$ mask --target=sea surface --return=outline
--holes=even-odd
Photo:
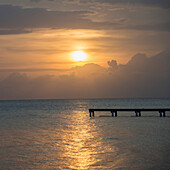
[[[105,169],[128,170],[165,170],[170,169],[170,112],[166,113],[167,117],[159,117],[159,112],[146,112],[142,113],[142,117],[135,117],[135,112],[118,112],[118,117],[105,117],[112,114],[108,112],[99,113],[97,111],[94,118],[90,118],[88,108],[170,108],[170,99],[82,99],[80,100],[34,100],[0,101],[0,169],[57,169]]]

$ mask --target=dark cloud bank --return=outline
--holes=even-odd
[[[152,57],[148,57],[144,54],[137,54],[131,58],[131,60],[125,65],[117,65],[117,62],[114,60],[108,62],[108,68],[104,68],[98,65],[93,63],[84,65],[85,66],[73,68],[69,75],[58,76],[54,76],[46,75],[32,79],[23,73],[12,73],[7,77],[0,82],[0,99],[29,99],[52,98],[86,98],[111,97],[115,98],[124,97],[170,97],[170,89],[169,91],[170,83],[170,51],[164,51]]]
[[[150,6],[155,6],[161,8],[170,8],[170,1],[168,0],[79,0],[79,3],[93,3],[91,2],[95,3],[93,2],[105,3],[114,4],[112,5],[117,4],[128,4],[135,5]],[[78,2],[75,0],[65,0],[65,2]],[[42,0],[29,0],[32,2],[39,2]],[[57,0],[46,0],[50,2],[50,1],[52,2],[59,1]]]
[[[151,6],[153,7],[154,6],[161,8],[170,8],[170,1],[168,0],[89,0],[92,2],[108,3],[113,4],[122,4],[135,5],[148,6],[146,7]],[[83,2],[87,2],[89,1],[83,0],[79,0]]]
[[[0,33],[3,34],[11,34],[26,33],[31,32],[32,29],[41,28],[54,28],[58,29],[65,28],[71,28],[69,29],[76,28],[84,28],[84,29],[95,26],[95,23],[94,23],[89,20],[81,18],[86,14],[91,12],[83,11],[64,11],[66,12],[58,11],[50,11],[46,9],[40,8],[23,8],[18,6],[6,5],[0,5]]]
[[[156,23],[156,24],[151,22],[148,24],[124,24],[123,25],[121,21],[114,22],[116,21],[104,22],[95,22],[89,19],[85,19],[86,15],[90,15],[94,12],[88,11],[51,11],[46,9],[40,8],[23,8],[18,6],[6,5],[0,5],[0,33],[1,35],[10,34],[29,33],[34,29],[40,28],[61,29],[110,29],[115,30],[119,29],[140,30],[146,30],[165,31],[169,31],[170,29],[170,22],[168,21],[160,23]]]

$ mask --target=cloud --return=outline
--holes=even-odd
[[[118,69],[118,65],[116,60],[110,60],[112,61],[108,61],[108,65],[110,66],[109,70],[114,70]]]
[[[41,8],[22,8],[18,6],[4,5],[0,5],[0,25],[1,31],[5,31],[2,33],[8,33],[9,30],[9,33],[14,32],[19,32],[20,30],[21,34],[25,29],[44,28],[58,28],[56,29],[63,28],[88,28],[90,24],[91,25],[93,24],[90,20],[84,19],[81,17],[85,14],[90,13],[86,11],[73,11],[69,12],[65,11],[66,12],[58,11],[49,11],[45,9]]]
[[[161,8],[170,8],[170,4],[169,0],[79,0],[79,4],[80,3],[95,3],[93,2],[105,3],[114,4],[112,5],[117,4],[122,4],[135,5],[146,6],[146,7],[150,6],[154,7],[153,6]],[[77,3],[78,1],[76,0],[65,0],[65,2],[72,2]],[[42,0],[29,0],[32,2],[39,2]],[[48,1],[58,1],[56,0],[45,0]]]
[[[68,25],[70,28],[74,27],[74,24],[77,22],[82,22],[85,20],[81,19],[83,20],[80,19],[83,14],[88,13],[87,11],[77,11],[69,12],[53,11],[49,11],[45,9],[41,8],[22,8],[18,6],[4,5],[0,5],[0,27],[3,28],[36,28],[59,27],[57,28],[66,27],[67,29]]]
[[[32,2],[39,2],[41,0],[29,0]]]
[[[41,76],[34,78],[30,78],[27,74],[19,73],[12,73],[4,79],[0,81],[0,99],[16,99],[57,98],[83,98],[110,97],[170,97],[170,93],[169,89],[170,85],[170,64],[170,51],[167,50],[156,55],[151,57],[147,57],[146,55],[141,53],[134,55],[128,63],[124,65],[118,65],[115,59],[109,62],[108,63],[109,68],[104,68],[101,66],[93,63],[73,68],[69,74],[60,76],[53,76],[47,75]]]
[[[91,0],[91,2],[107,3],[114,4],[120,4],[135,5],[139,5],[146,6],[146,7],[150,6],[154,7],[153,6],[161,8],[170,8],[170,1],[168,0]],[[81,0],[81,2],[87,2],[89,1]]]
[[[19,29],[15,28],[14,29],[10,29],[6,28],[8,29],[2,28],[4,29],[0,29],[0,35],[4,35],[13,34],[21,34],[30,33],[33,31],[26,29],[21,29],[17,28]]]
[[[142,30],[150,30],[165,31],[170,31],[170,22],[165,22],[163,23],[159,24],[161,23],[156,23],[142,24],[135,24],[137,25],[133,24],[132,24],[128,26],[127,25],[127,29]]]
[[[133,22],[128,23],[126,22],[122,22],[122,20],[118,19],[107,21],[96,22],[86,17],[89,16],[94,12],[88,11],[52,11],[42,8],[23,8],[19,6],[5,5],[0,5],[0,33],[1,35],[10,34],[29,33],[33,31],[35,29],[47,28],[52,29],[102,29],[119,30],[123,29],[136,30],[148,30],[165,31],[169,31],[170,29],[170,25],[169,21],[165,20],[160,23],[161,22],[151,22],[147,23],[143,22],[145,20],[143,19],[142,18],[142,22]]]
[[[92,77],[92,80],[95,76],[96,77],[103,75],[105,72],[106,74],[106,69],[99,65],[94,63],[90,63],[88,64],[84,64],[86,65],[79,67],[81,66],[79,66],[72,68],[72,71],[74,74],[75,75],[78,77],[87,77],[88,74],[88,78]]]
[[[0,69],[0,72],[16,72],[14,73],[19,72],[46,72],[50,71],[57,72],[63,72],[70,71],[70,69],[51,69],[47,68],[49,69]]]
[[[29,0],[32,2],[38,2],[42,0],[40,0]],[[51,1],[52,2],[56,0],[48,0],[46,1]]]
[[[138,6],[151,7],[155,7],[159,8],[168,9],[170,8],[170,1],[168,0],[64,0],[64,2],[70,2],[74,3],[78,4],[77,3],[81,4],[81,3],[85,4],[86,3],[91,4],[98,3],[114,5],[123,5]],[[32,2],[39,2],[42,0],[29,0]],[[59,1],[57,0],[45,0],[47,1],[51,1],[51,2],[55,1]]]
[[[154,56],[149,58],[144,54],[139,53],[132,57],[130,61],[125,65],[119,65],[117,71],[112,73],[112,77],[111,79],[107,79],[106,82],[114,86],[113,90],[111,90],[111,86],[106,89],[110,89],[110,94],[118,96],[119,93],[121,97],[169,97],[170,95],[169,89],[170,83],[170,81],[168,77],[170,77],[170,67],[168,63],[170,62],[170,51],[164,51]],[[108,90],[104,91],[109,95]]]

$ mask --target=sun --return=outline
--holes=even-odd
[[[75,61],[82,61],[86,60],[87,56],[85,52],[81,51],[76,51],[72,53],[72,56]]]

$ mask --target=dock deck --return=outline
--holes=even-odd
[[[114,116],[117,117],[118,113],[116,112],[120,111],[123,112],[130,111],[134,111],[136,116],[137,117],[141,117],[141,112],[147,112],[158,111],[160,115],[161,118],[162,116],[165,117],[166,115],[166,111],[170,111],[170,108],[161,108],[145,109],[140,108],[136,109],[89,109],[89,115],[90,117],[94,117],[94,112],[96,111],[100,111],[104,112],[102,111],[107,111],[111,112],[113,118]]]

